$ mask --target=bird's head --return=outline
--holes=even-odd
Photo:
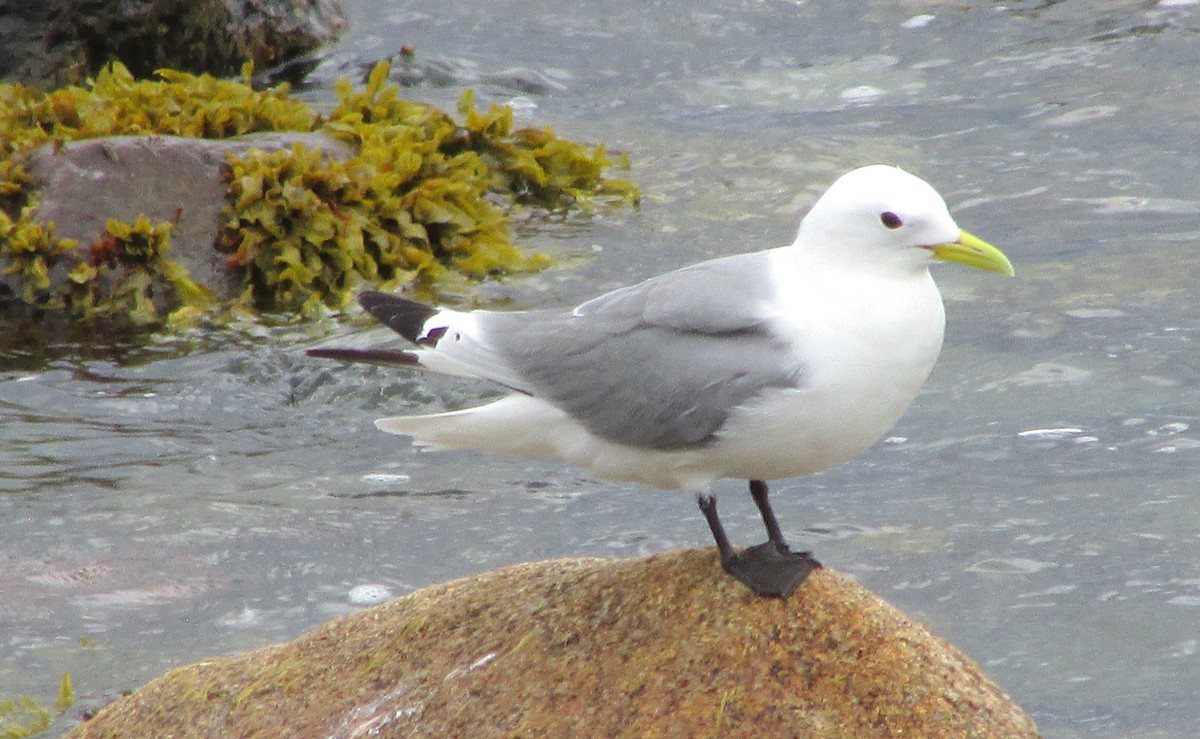
[[[821,197],[802,221],[795,245],[810,255],[848,268],[869,269],[877,266],[892,271],[908,268],[920,271],[936,260],[952,261],[1012,276],[1013,266],[1001,251],[958,227],[941,196],[925,181],[896,167],[884,165],[871,165],[851,171],[839,178]]]

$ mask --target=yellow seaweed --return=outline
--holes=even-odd
[[[0,700],[0,739],[21,739],[39,734],[49,729],[52,721],[51,711],[35,699],[25,695],[21,695],[14,699]],[[54,709],[60,716],[75,703],[75,694],[71,677],[69,672],[64,672],[61,680],[58,694],[54,702]]]
[[[12,700],[0,700],[0,739],[22,739],[45,731],[49,728],[51,721],[50,712],[43,706],[35,700],[27,696],[22,695]]]
[[[636,202],[639,193],[632,183],[603,177],[612,164],[603,147],[588,147],[556,137],[551,128],[514,130],[512,109],[495,106],[480,113],[469,90],[458,103],[462,124],[432,106],[405,100],[388,80],[388,64],[377,64],[360,90],[343,78],[334,85],[339,104],[324,118],[290,95],[286,85],[260,91],[252,89],[248,64],[240,81],[159,69],[156,80],[136,80],[120,63],[111,63],[84,87],[68,87],[48,93],[21,85],[0,85],[0,266],[19,283],[21,298],[40,308],[65,311],[79,319],[123,314],[142,324],[193,319],[219,304],[210,288],[194,281],[182,266],[168,258],[170,223],[111,223],[86,249],[53,235],[53,226],[31,220],[36,197],[20,154],[45,144],[112,135],[161,134],[222,139],[260,131],[320,131],[355,148],[346,160],[297,144],[287,151],[251,151],[229,156],[227,200],[217,246],[243,280],[225,308],[321,315],[322,307],[339,308],[363,284],[387,288],[411,285],[427,289],[456,279],[537,270],[550,262],[545,256],[525,254],[511,243],[507,213],[514,208],[554,211],[579,208],[591,200]]]

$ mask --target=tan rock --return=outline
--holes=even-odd
[[[712,552],[676,551],[642,560],[565,560],[520,565],[436,586],[330,622],[293,642],[178,668],[111,705],[70,735],[75,737],[158,736],[264,737],[713,736],[971,736],[1036,737],[1035,724],[971,660],[844,575],[820,569],[787,601],[757,597],[722,572]]]

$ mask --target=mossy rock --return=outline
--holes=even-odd
[[[511,109],[494,106],[484,114],[476,110],[469,91],[460,103],[461,122],[430,106],[402,99],[381,63],[360,91],[344,79],[337,83],[338,106],[323,117],[289,95],[286,85],[259,92],[249,85],[249,65],[241,82],[160,70],[160,82],[137,80],[119,64],[108,67],[88,88],[69,87],[49,94],[19,85],[0,85],[0,287],[27,304],[84,319],[116,315],[149,325],[245,310],[312,316],[345,305],[357,287],[465,290],[463,279],[540,269],[550,260],[515,248],[507,224],[512,210],[557,212],[637,199],[634,185],[603,177],[611,163],[602,147],[591,148],[561,139],[549,129],[514,129]]]
[[[841,737],[892,736],[1037,737],[1036,725],[968,658],[842,574],[818,569],[788,601],[758,597],[724,573],[711,551],[678,551],[639,560],[565,560],[520,565],[436,586],[330,622],[293,642],[178,668],[105,708],[70,737],[164,736],[430,736],[802,736]]]

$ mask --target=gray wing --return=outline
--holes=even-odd
[[[594,317],[598,322],[624,319],[683,331],[717,334],[741,331],[761,326],[769,314],[767,306],[773,296],[773,288],[767,276],[769,267],[767,252],[757,252],[707,261],[664,274],[638,284],[616,290],[581,304],[572,313],[579,317]]]
[[[543,312],[477,314],[512,368],[528,381],[531,394],[551,400],[600,437],[636,446],[667,449],[703,444],[719,429],[734,408],[769,387],[790,387],[798,385],[802,369],[787,344],[771,332],[773,284],[767,277],[765,255],[759,253],[711,261],[680,270],[608,294],[583,304],[570,314]]]

